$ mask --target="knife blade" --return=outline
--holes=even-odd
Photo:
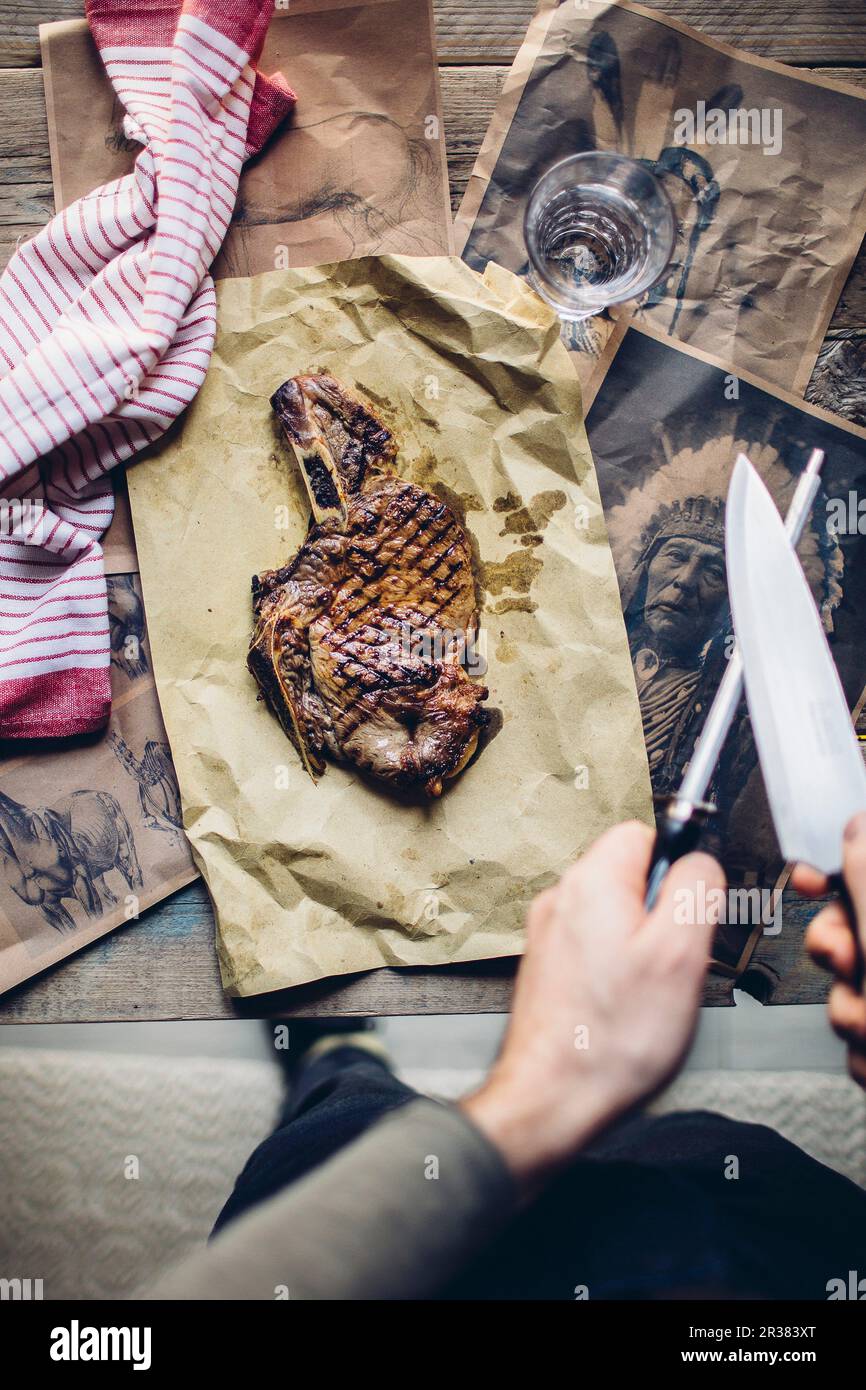
[[[659,819],[644,900],[646,909],[651,909],[657,900],[661,885],[673,862],[697,847],[704,826],[714,813],[715,808],[707,802],[707,794],[723,746],[739,706],[743,691],[743,670],[741,653],[735,644],[678,791],[667,803],[664,815]],[[824,455],[823,450],[813,449],[799,479],[785,519],[785,528],[794,546],[798,544],[817,492]]]
[[[742,655],[747,703],[775,829],[785,859],[808,863],[829,876],[841,871],[843,832],[850,817],[866,807],[866,773],[846,699],[809,586],[773,500],[748,458],[741,454],[736,461],[726,508],[727,579],[737,642]]]

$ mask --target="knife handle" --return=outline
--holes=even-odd
[[[708,803],[686,802],[675,797],[666,800],[666,809],[657,823],[657,832],[648,874],[644,905],[648,911],[654,907],[658,899],[662,884],[673,863],[697,847],[704,827],[708,820],[715,812],[716,808]]]
[[[863,952],[859,936],[856,912],[847,886],[841,873],[828,876],[828,890],[837,897],[840,905],[844,911],[853,935],[857,949],[857,964],[855,982],[858,986],[862,986],[865,977]]]

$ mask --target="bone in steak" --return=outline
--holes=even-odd
[[[329,375],[302,375],[286,381],[270,400],[301,467],[313,512],[306,540],[286,566],[253,577],[254,630],[247,664],[313,778],[324,771],[326,753],[398,788],[423,787],[430,796],[440,795],[445,781],[460,772],[472,755],[488,716],[481,706],[489,691],[471,679],[462,662],[475,643],[478,616],[468,540],[449,507],[435,496],[389,471],[397,451],[390,433],[363,404]]]

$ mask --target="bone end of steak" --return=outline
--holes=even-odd
[[[296,456],[307,490],[314,518],[319,525],[330,524],[343,528],[347,523],[349,497],[359,491],[370,469],[386,467],[395,457],[396,449],[391,435],[362,402],[327,374],[304,374],[286,380],[271,397],[271,405]]]

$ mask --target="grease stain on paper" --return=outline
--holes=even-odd
[[[493,613],[521,612],[532,614],[537,606],[530,596],[531,587],[543,569],[543,560],[530,552],[542,544],[542,533],[553,515],[567,505],[567,496],[562,490],[548,490],[537,494],[527,503],[517,494],[509,490],[506,494],[495,499],[492,509],[501,516],[504,524],[499,533],[501,537],[516,537],[523,549],[512,552],[501,560],[482,563],[481,577],[484,590],[498,599],[492,606]]]

